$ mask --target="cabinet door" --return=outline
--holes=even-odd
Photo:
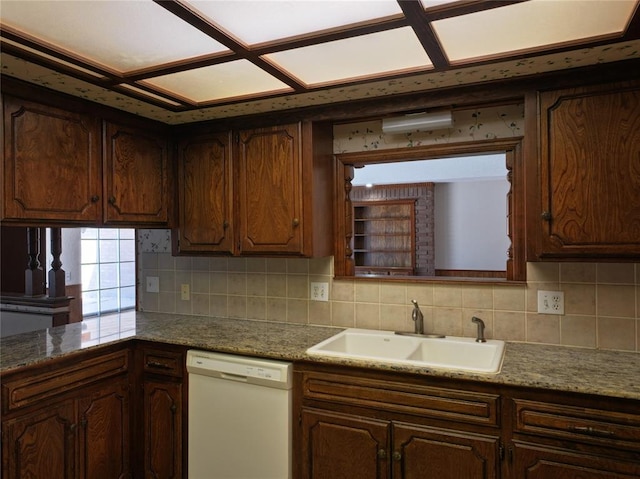
[[[106,123],[104,145],[105,152],[104,169],[104,224],[121,223],[161,225],[167,225],[169,216],[169,205],[167,143],[166,137],[141,130],[111,123]]]
[[[514,477],[532,479],[620,479],[630,479],[640,477],[640,462],[636,461],[632,462],[617,459],[605,454],[601,456],[555,448],[549,446],[521,443],[514,443],[513,469]]]
[[[542,208],[537,214],[543,231],[539,256],[577,256],[588,255],[611,256],[640,256],[640,202],[637,195],[640,190],[640,87],[637,83],[616,88],[580,88],[542,93],[540,97],[541,127],[541,162]]]
[[[390,424],[388,422],[354,416],[305,409],[302,413],[302,477],[310,479],[380,479],[389,477],[389,465],[388,452]]]
[[[176,479],[182,477],[182,383],[146,379],[143,384],[144,394],[144,418],[143,422],[144,432],[145,478],[154,479]]]
[[[241,253],[302,253],[302,241],[303,237],[301,184],[303,184],[302,171],[302,160],[300,124],[291,124],[282,126],[244,131],[239,133],[239,144],[237,172],[240,239]]]
[[[231,147],[230,132],[183,140],[178,147],[179,235],[179,252],[219,252],[234,253],[233,193],[231,159]]]
[[[393,477],[408,479],[457,479],[461,478],[470,479],[486,479],[498,477],[499,438],[463,432],[443,429],[399,424],[395,423],[393,433]]]
[[[74,421],[74,410],[72,401],[56,406],[46,406],[40,411],[8,421],[3,420],[2,429],[2,479],[31,478],[66,479],[74,477],[75,463],[75,437],[76,425]]]
[[[80,465],[79,469],[80,477],[84,479],[122,479],[131,477],[130,464],[131,443],[130,438],[130,412],[128,384],[126,378],[111,382],[89,395],[78,400],[79,416],[79,451]]]
[[[4,100],[4,155],[3,174],[4,189],[2,219],[56,221],[93,223],[100,218],[101,184],[99,122],[88,116],[6,96]]]

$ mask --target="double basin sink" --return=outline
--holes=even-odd
[[[505,346],[504,340],[488,340],[484,342],[476,342],[475,338],[459,337],[433,337],[413,335],[401,335],[394,332],[351,328],[343,331],[315,345],[307,350],[308,355],[353,359],[361,359],[378,362],[481,373],[498,373],[501,369]]]

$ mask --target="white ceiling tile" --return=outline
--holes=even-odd
[[[265,58],[288,71],[309,85],[314,85],[379,75],[383,73],[424,70],[431,67],[432,63],[410,27],[402,28],[325,43],[266,55]]]
[[[396,0],[260,0],[223,0],[213,1],[191,0],[182,2],[193,7],[243,43],[249,45],[261,43],[309,33],[393,15],[400,15],[402,12]]]
[[[465,15],[436,21],[432,24],[449,60],[455,62],[468,59],[502,55],[506,53],[538,48],[542,46],[555,45],[582,39],[614,34],[623,31],[637,4],[637,0],[612,0],[604,1],[582,0],[533,0]]]
[[[154,86],[195,103],[200,103],[267,92],[291,91],[291,88],[246,60],[239,60],[231,62],[170,74],[146,80],[142,83]]]
[[[112,1],[101,0],[81,1],[10,1],[2,0],[1,23],[41,39],[59,48],[66,50],[107,68],[120,72],[125,72],[227,50],[224,46],[199,31],[150,0]]]

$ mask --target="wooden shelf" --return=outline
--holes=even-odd
[[[415,269],[415,200],[391,200],[377,201],[368,201],[354,202],[354,227],[353,246],[355,266],[357,274],[368,275],[392,275],[397,274],[412,275]]]

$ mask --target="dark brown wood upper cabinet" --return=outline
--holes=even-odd
[[[179,251],[194,253],[216,252],[234,254],[234,229],[232,161],[231,132],[205,134],[183,139],[178,146],[178,189],[179,229],[173,231],[178,234]]]
[[[131,127],[106,121],[104,129],[104,198],[104,224],[122,223],[167,225],[169,218],[168,159],[168,144],[166,135],[156,134],[151,130]]]
[[[98,116],[3,95],[4,130],[3,134],[4,150],[3,173],[2,220],[18,224],[35,224],[168,226],[170,215],[170,191],[168,185],[168,136],[152,128],[134,127],[122,123],[104,122],[104,135],[100,136],[102,119]]]
[[[530,212],[532,231],[539,234],[537,240],[530,245],[532,259],[557,258],[640,258],[640,81],[615,84],[540,92],[539,99],[540,163],[539,172],[540,195],[537,210]]]
[[[92,222],[101,215],[101,192],[100,121],[90,116],[32,102],[5,96],[3,100],[4,131],[3,198],[2,219],[33,221],[41,220],[77,222]]]
[[[232,148],[229,144],[231,132],[184,138],[178,148],[179,243],[174,253],[186,253],[312,257],[332,255],[333,249],[333,173],[331,124],[325,123],[302,122],[284,125],[243,130],[232,133]]]
[[[302,177],[303,159],[301,155],[301,132],[298,124],[280,126],[241,131],[238,135],[238,163],[237,167],[238,189],[238,209],[239,225],[241,233],[239,245],[241,250],[246,253],[267,252],[271,253],[302,252],[304,229],[303,218]]]

